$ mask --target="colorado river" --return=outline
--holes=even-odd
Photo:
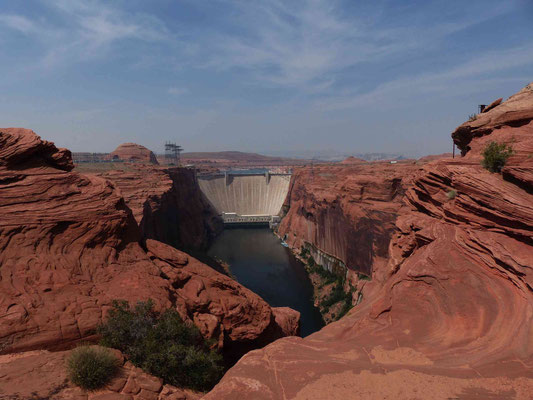
[[[220,236],[216,239],[208,251],[208,256],[217,257],[230,265],[230,270],[239,282],[260,296],[273,307],[284,306],[293,308],[301,313],[301,336],[306,336],[320,329],[323,325],[322,317],[312,301],[313,289],[303,265],[289,250],[281,245],[280,240],[267,228],[234,228],[224,230]]]

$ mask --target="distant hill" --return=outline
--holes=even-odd
[[[254,153],[249,153],[237,151],[224,151],[220,152],[190,152],[182,153],[181,158],[184,160],[214,160],[235,161],[239,162],[244,161],[249,161],[258,162],[269,161],[292,160],[289,158],[279,157],[265,156],[260,154]]]

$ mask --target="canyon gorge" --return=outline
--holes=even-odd
[[[350,310],[339,319],[339,309],[326,313],[329,324],[305,338],[300,337],[300,314],[289,307],[274,307],[228,275],[200,261],[194,254],[203,252],[223,230],[223,220],[203,192],[194,169],[161,166],[150,150],[128,143],[113,154],[145,163],[124,163],[109,169],[73,164],[70,152],[40,138],[33,131],[19,128],[0,128],[0,399],[41,398],[74,399],[344,399],[530,399],[533,392],[533,83],[505,101],[497,101],[451,134],[462,156],[445,155],[414,160],[366,162],[352,157],[341,163],[320,163],[295,167],[289,181],[278,177],[283,190],[272,191],[273,199],[283,207],[277,234],[298,258],[339,278],[343,290],[351,296]],[[169,385],[133,366],[121,353],[120,373],[102,390],[87,393],[69,382],[64,371],[65,358],[78,343],[97,341],[96,328],[104,320],[114,298],[134,302],[152,298],[158,309],[173,308],[219,348],[230,368],[211,392],[201,393]],[[491,173],[481,166],[483,149],[492,141],[512,145],[513,153],[500,173]],[[225,183],[203,182],[206,192]]]

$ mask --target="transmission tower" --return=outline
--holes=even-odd
[[[167,164],[172,165],[180,165],[180,154],[183,150],[183,148],[174,142],[167,141],[165,144],[165,157],[167,161]]]

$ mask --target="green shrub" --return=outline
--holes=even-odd
[[[67,369],[69,378],[71,382],[80,387],[87,390],[95,390],[105,385],[113,376],[116,372],[118,367],[118,359],[106,349],[87,346],[81,346],[71,351],[67,361]]]
[[[335,285],[335,286],[327,298],[323,299],[321,303],[320,302],[321,307],[329,309],[331,306],[345,299],[346,295],[341,285]]]
[[[504,143],[490,142],[485,148],[482,154],[483,156],[482,164],[484,168],[485,168],[491,172],[500,172],[505,165],[508,159],[514,152],[511,146]]]
[[[455,190],[451,190],[446,194],[448,199],[452,200],[453,199],[456,197],[457,193]]]
[[[176,386],[187,387],[198,390],[209,390],[216,384],[221,377],[223,371],[222,358],[218,351],[211,349],[195,326],[191,324],[185,324],[175,309],[169,309],[159,314],[153,310],[153,301],[139,302],[132,309],[126,301],[115,301],[106,323],[99,328],[103,345],[119,349],[130,359],[133,364],[154,375],[162,378],[165,382]]]
[[[361,280],[371,281],[371,277],[365,274],[361,273],[357,273],[358,279]]]
[[[348,313],[353,307],[351,300],[351,298],[349,299],[347,298],[343,304],[343,305],[337,317],[337,321],[338,320]]]
[[[477,118],[477,114],[470,114],[468,120],[470,122],[475,121]]]

